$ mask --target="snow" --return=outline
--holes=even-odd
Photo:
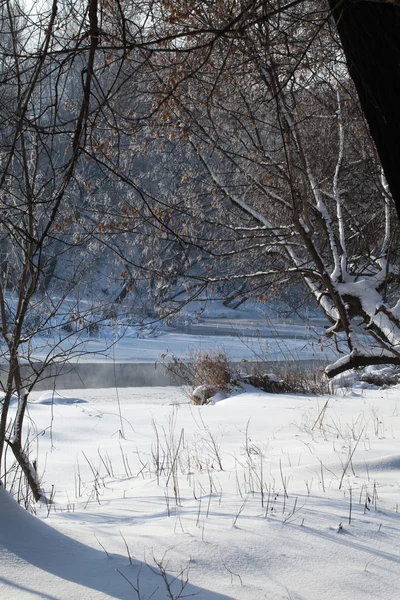
[[[35,392],[29,405],[30,429],[34,426],[39,447],[38,471],[42,474],[42,484],[52,502],[35,505],[36,516],[20,508],[5,490],[0,490],[0,597],[12,600],[131,599],[169,599],[164,579],[178,577],[172,586],[172,598],[179,597],[180,581],[189,581],[181,597],[194,594],[201,600],[320,600],[338,598],[357,600],[394,600],[400,597],[399,541],[400,529],[400,417],[399,388],[362,389],[356,385],[337,394],[323,397],[264,394],[248,387],[207,406],[191,406],[179,388],[136,388]],[[138,595],[129,583],[141,589]],[[69,399],[85,401],[70,404]]]
[[[313,359],[321,357],[321,346],[317,341],[325,331],[321,326],[314,331],[302,324],[286,322],[278,324],[267,324],[263,322],[248,324],[242,320],[240,322],[224,319],[223,325],[220,321],[210,319],[186,328],[176,325],[164,331],[159,331],[154,335],[142,338],[138,337],[138,329],[133,327],[127,329],[123,328],[116,332],[105,329],[102,335],[97,338],[83,335],[73,335],[61,341],[52,337],[48,338],[35,337],[29,344],[29,352],[30,360],[42,361],[53,353],[60,361],[99,362],[157,362],[162,354],[168,352],[180,357],[187,357],[190,350],[208,351],[219,347],[223,348],[231,360],[249,359],[259,354],[265,360]],[[323,348],[328,360],[336,355],[333,345]],[[185,333],[188,328],[193,334]],[[52,350],[56,347],[57,354]]]
[[[50,405],[54,404],[58,405],[63,404],[69,404],[82,403],[86,402],[86,401],[73,395],[69,396],[57,392],[54,390],[42,393],[34,402],[38,404],[50,404]]]
[[[379,271],[374,276],[369,278],[365,277],[357,281],[337,284],[337,289],[342,297],[347,295],[358,298],[364,311],[371,318],[371,323],[375,323],[394,347],[400,343],[399,332],[392,320],[380,310],[382,303],[382,296],[377,289],[386,276],[386,271]]]
[[[10,399],[10,406],[12,406],[18,404],[18,398],[16,395],[12,395]],[[0,404],[2,404],[6,395],[5,392],[0,392]]]

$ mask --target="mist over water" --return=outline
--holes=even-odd
[[[53,364],[44,369],[43,375],[35,385],[35,390],[39,391],[53,389],[108,388],[176,386],[178,382],[165,368],[161,363],[104,362],[84,362],[80,363],[65,363],[58,365]],[[282,370],[289,368],[297,369],[299,365],[313,370],[325,366],[326,362],[319,360],[292,360],[288,361],[253,361],[259,363],[266,372],[274,372],[278,374]],[[29,379],[32,375],[33,371],[31,367],[23,366],[23,379]],[[8,373],[1,369],[0,374],[0,380],[4,384]],[[231,362],[240,367],[241,362]]]

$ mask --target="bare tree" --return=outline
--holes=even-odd
[[[107,152],[115,129],[116,116],[111,105],[115,89],[123,78],[123,66],[127,56],[112,44],[113,31],[122,27],[109,7],[101,5],[96,0],[46,3],[38,11],[35,4],[28,11],[17,1],[6,0],[0,6],[0,73],[2,84],[0,111],[3,126],[0,147],[0,244],[2,253],[0,287],[0,313],[4,391],[1,403],[0,434],[0,465],[3,470],[6,447],[10,449],[23,472],[35,499],[39,499],[42,493],[36,467],[29,455],[23,427],[30,392],[48,365],[86,352],[79,333],[90,331],[103,316],[97,307],[88,304],[82,309],[79,300],[91,264],[96,264],[99,245],[96,236],[104,225],[113,198],[110,194],[110,171],[102,171],[100,158],[93,167],[90,156]],[[38,361],[34,355],[39,345],[45,358]],[[9,411],[14,395],[17,399],[17,411]],[[93,189],[102,185],[102,191]]]
[[[151,206],[152,194],[141,192],[136,153],[131,152],[142,121],[147,122],[153,113],[147,80],[155,80],[149,59],[156,45],[161,53],[165,47],[161,12],[150,3],[139,1],[130,4],[54,0],[26,8],[17,0],[7,0],[0,5],[0,74],[2,86],[0,104],[2,135],[0,142],[0,248],[1,252],[0,295],[1,350],[4,367],[4,395],[1,401],[0,434],[0,464],[4,475],[5,450],[10,448],[37,501],[42,493],[36,468],[29,455],[23,428],[30,392],[48,365],[86,351],[82,339],[76,335],[93,328],[102,314],[95,305],[82,310],[79,300],[92,265],[98,264],[99,253],[113,268],[119,263],[120,273],[110,275],[123,286],[116,300],[133,287],[133,252],[128,266],[119,241],[129,232],[131,248],[136,245],[137,268],[150,280],[156,269],[144,266],[141,254],[149,229],[165,230],[165,219]],[[46,358],[38,362],[34,354],[39,343]],[[16,411],[9,411],[14,395],[18,398]],[[29,374],[23,367],[27,362],[30,366]],[[131,243],[134,235],[139,243]],[[110,272],[101,274],[106,280]]]
[[[3,354],[6,372],[0,423],[0,463],[3,467],[5,448],[11,448],[37,500],[41,494],[38,476],[25,448],[23,426],[29,394],[46,364],[65,356],[64,335],[85,329],[93,316],[63,302],[72,292],[78,300],[90,265],[99,265],[99,255],[114,269],[119,288],[113,299],[119,304],[135,289],[156,291],[164,315],[174,311],[185,299],[175,302],[182,289],[193,296],[215,285],[240,286],[244,293],[262,293],[292,277],[300,276],[332,321],[331,336],[344,332],[350,351],[347,358],[330,370],[331,374],[353,365],[377,362],[399,362],[399,322],[397,296],[397,247],[393,229],[390,190],[394,186],[392,174],[387,185],[353,96],[339,44],[330,30],[330,14],[326,6],[304,1],[217,2],[210,6],[200,2],[113,2],[56,0],[26,9],[16,0],[6,0],[0,6],[0,117],[2,128],[0,143],[0,317]],[[34,365],[35,340],[48,334],[48,356],[40,368]],[[366,347],[359,332],[373,337],[377,347]],[[26,378],[22,367],[25,360],[31,363],[34,377]],[[16,415],[9,411],[13,394],[18,398]]]
[[[214,42],[212,51],[207,43],[185,56],[180,52],[170,71],[170,94],[163,104],[157,136],[163,140],[155,142],[163,154],[172,140],[192,156],[175,203],[184,217],[174,231],[187,243],[195,242],[210,259],[213,273],[191,274],[192,279],[214,285],[224,280],[250,280],[255,288],[260,280],[266,287],[296,275],[301,277],[333,324],[326,334],[334,338],[344,332],[350,353],[327,370],[330,376],[353,366],[382,363],[399,364],[399,342],[397,254],[392,218],[393,208],[388,186],[370,140],[347,73],[339,44],[332,34],[325,12],[309,21],[309,14],[300,3],[289,11],[273,13],[269,2],[251,25],[232,36],[226,35]],[[230,4],[219,3],[215,19],[230,19]],[[198,225],[201,218],[206,226],[206,235]],[[228,260],[232,268],[227,273]]]

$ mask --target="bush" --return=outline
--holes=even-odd
[[[191,352],[187,362],[173,355],[171,356],[165,355],[162,357],[164,365],[167,370],[172,376],[176,384],[188,388],[187,393],[192,402],[196,404],[203,404],[207,403],[211,396],[220,391],[225,392],[229,392],[237,382],[237,377],[235,368],[230,364],[226,355],[223,351],[219,351],[198,352],[200,351]],[[204,390],[197,395],[192,392],[197,389]]]
[[[237,367],[231,364],[223,350],[204,352],[191,352],[187,362],[175,356],[166,355],[162,357],[164,366],[172,376],[176,384],[186,389],[186,393],[193,404],[207,404],[212,397],[218,392],[230,392],[234,387],[244,383],[249,384],[263,391],[274,394],[287,393],[315,394],[322,395],[329,393],[329,384],[322,369],[312,371],[303,367],[301,363],[276,363],[277,374],[265,373],[265,363],[253,363],[244,359],[241,364],[243,371],[240,375]]]
[[[400,368],[393,365],[376,365],[346,371],[336,376],[330,380],[330,385],[334,390],[341,389],[343,390],[352,388],[354,386],[363,389],[373,386],[377,388],[384,388],[394,386],[400,384]]]
[[[241,378],[242,381],[251,385],[256,388],[268,393],[284,393],[288,392],[293,391],[291,387],[286,383],[278,378],[275,374],[257,373],[247,375],[243,375]]]
[[[373,370],[369,369],[362,373],[360,378],[363,382],[380,387],[398,385],[400,382],[400,369],[393,367],[390,366],[386,367],[376,368]]]
[[[288,364],[281,374],[282,380],[292,393],[297,393],[319,395],[325,395],[331,393],[328,380],[323,369],[318,369],[314,371],[302,367],[301,363],[291,368]]]
[[[300,361],[295,363],[286,362],[276,363],[276,373],[265,373],[263,363],[253,363],[245,361],[248,372],[240,377],[241,381],[249,384],[268,393],[297,393],[323,395],[329,393],[329,383],[322,369],[313,371],[304,367]]]
[[[215,388],[220,391],[229,391],[232,387],[233,380],[232,369],[224,352],[217,352],[197,353],[192,358],[194,366],[197,385],[208,385]]]

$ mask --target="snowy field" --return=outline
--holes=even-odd
[[[4,491],[0,491],[0,599],[90,600],[94,599],[159,600],[195,597],[201,600],[319,600],[323,599],[396,600],[400,595],[400,389],[365,389],[359,384],[352,389],[324,397],[266,394],[248,388],[205,407],[190,406],[179,388],[137,388],[64,391],[51,402],[50,394],[34,393],[29,411],[31,431],[35,433],[43,486],[53,503],[38,505],[35,516],[21,509]]]

